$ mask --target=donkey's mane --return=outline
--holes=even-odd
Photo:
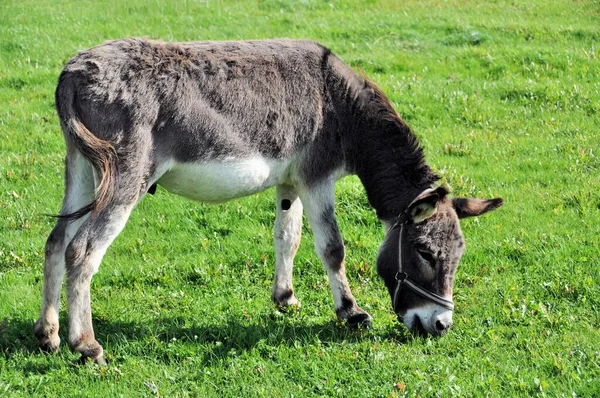
[[[361,180],[364,186],[371,205],[376,209],[378,217],[382,219],[390,219],[397,216],[417,195],[434,184],[439,178],[425,162],[424,153],[415,135],[394,109],[390,101],[378,86],[365,75],[358,79],[353,79],[353,86],[362,83],[362,87],[354,87],[356,95],[351,108],[353,109],[354,129],[353,135],[357,140],[357,150],[352,158],[354,170]]]

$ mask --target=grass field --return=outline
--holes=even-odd
[[[600,396],[600,5],[593,1],[322,1],[318,0],[198,1],[93,1],[1,0],[0,17],[0,396],[412,396]],[[455,195],[503,196],[506,206],[490,215],[462,222],[468,248],[456,277],[454,326],[448,335],[440,339],[413,337],[393,317],[389,298],[375,271],[376,251],[384,234],[357,178],[350,177],[338,183],[337,212],[347,250],[348,277],[359,304],[375,317],[371,330],[352,332],[337,324],[327,278],[313,249],[311,233],[306,224],[295,270],[296,293],[303,305],[300,313],[281,315],[272,306],[274,191],[216,206],[193,203],[160,190],[140,203],[125,229],[108,252],[91,288],[96,336],[105,349],[109,367],[76,366],[77,358],[65,345],[57,356],[40,353],[32,331],[40,309],[44,242],[54,223],[47,215],[58,212],[62,195],[64,145],[53,103],[54,87],[64,63],[78,51],[110,39],[140,36],[170,40],[222,40],[286,37],[319,40],[356,69],[362,69],[379,84],[422,141],[429,163],[452,185]],[[61,311],[61,338],[66,342],[66,312]]]

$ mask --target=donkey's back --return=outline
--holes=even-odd
[[[71,60],[62,74],[57,92],[57,101],[61,118],[66,119],[61,103],[70,102],[74,90],[83,123],[100,138],[114,140],[136,132],[126,130],[133,124],[152,126],[152,137],[158,150],[170,150],[181,160],[186,161],[258,153],[273,157],[287,156],[296,149],[314,138],[323,121],[325,81],[324,71],[329,53],[324,47],[309,41],[275,40],[271,41],[169,43],[136,39],[109,42],[81,53]]]

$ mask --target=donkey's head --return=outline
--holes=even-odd
[[[452,324],[452,314],[455,305],[452,301],[454,278],[459,261],[465,250],[465,245],[459,222],[460,218],[480,215],[502,206],[502,199],[485,200],[456,198],[452,199],[447,197],[448,191],[444,186],[425,190],[417,197],[397,219],[388,224],[388,231],[380,250],[377,262],[378,273],[384,281],[391,296],[394,311],[408,328],[420,332],[425,332],[435,336],[444,335]]]

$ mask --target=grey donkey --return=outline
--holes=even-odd
[[[425,162],[423,152],[411,130],[397,114],[384,94],[369,80],[356,74],[328,49],[314,42],[290,40],[170,43],[140,39],[112,41],[79,53],[64,67],[54,97],[67,148],[64,199],[58,220],[46,243],[42,311],[34,330],[44,351],[57,351],[60,343],[58,313],[63,278],[66,270],[70,348],[85,358],[104,363],[103,350],[94,335],[90,302],[90,283],[112,241],[121,232],[133,208],[158,184],[172,192],[201,202],[218,203],[276,187],[276,216],[274,232],[276,259],[272,299],[279,308],[299,305],[292,284],[293,259],[299,246],[303,211],[313,231],[315,248],[328,275],[338,318],[353,327],[371,324],[371,316],[357,305],[346,278],[344,247],[334,212],[334,183],[347,174],[358,174],[370,203],[388,231],[378,256],[378,271],[390,293],[394,310],[407,327],[438,336],[445,334],[452,322],[454,273],[465,248],[458,218],[479,215],[499,207],[503,200],[450,199],[447,188],[436,184],[439,178]]]

